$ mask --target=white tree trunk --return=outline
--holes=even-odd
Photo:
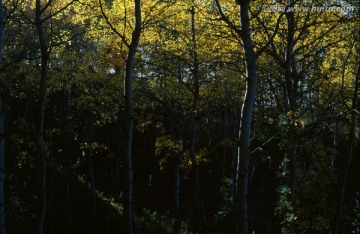
[[[240,16],[242,31],[242,39],[245,53],[246,73],[246,90],[242,107],[241,114],[239,137],[238,158],[238,166],[237,164],[238,172],[238,187],[237,202],[238,204],[237,211],[239,218],[240,229],[237,228],[239,233],[246,234],[248,233],[248,203],[247,199],[248,193],[249,165],[250,156],[249,153],[250,139],[252,116],[257,90],[257,75],[256,58],[251,37],[249,13],[249,1],[241,1],[240,6]]]

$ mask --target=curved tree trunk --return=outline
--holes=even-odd
[[[246,73],[246,90],[242,107],[240,123],[238,157],[238,184],[237,203],[238,205],[237,210],[239,218],[239,224],[240,226],[239,233],[246,234],[248,233],[248,203],[247,199],[248,191],[249,167],[249,161],[250,157],[249,153],[250,137],[253,109],[255,101],[257,89],[257,75],[256,58],[251,37],[249,14],[249,1],[240,1],[240,16],[242,31],[242,39],[245,53]]]
[[[233,209],[233,213],[235,217],[235,233],[248,234],[248,203],[247,199],[248,193],[249,168],[250,156],[249,145],[250,147],[250,138],[253,110],[257,93],[257,65],[256,67],[257,58],[262,54],[272,41],[278,30],[282,14],[278,18],[273,34],[269,36],[267,43],[255,54],[253,43],[251,37],[251,29],[249,13],[249,6],[250,0],[235,0],[240,7],[240,18],[241,30],[225,15],[219,2],[219,0],[214,0],[221,18],[241,39],[245,55],[246,81],[246,90],[241,111],[238,148],[237,157],[232,163],[235,167],[234,186],[233,190],[235,202]]]

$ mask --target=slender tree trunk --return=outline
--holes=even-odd
[[[296,113],[297,109],[296,99],[297,97],[297,87],[298,83],[297,78],[294,78],[294,74],[296,77],[296,71],[294,63],[294,58],[293,54],[294,48],[294,33],[295,27],[294,14],[294,12],[287,13],[287,25],[288,23],[287,31],[287,42],[285,62],[285,79],[286,91],[289,108],[286,108],[292,112],[291,118],[296,118],[298,117]],[[289,127],[288,138],[289,136],[288,143],[289,167],[289,175],[287,179],[287,186],[291,192],[289,199],[290,203],[293,204],[294,200],[296,176],[296,158],[298,144],[297,127],[292,124]],[[295,224],[294,220],[291,220],[290,225],[290,234],[294,234],[295,230]],[[293,4],[292,0],[290,0],[290,4]]]
[[[42,13],[41,4],[41,0],[36,0],[35,19],[35,23],[38,35],[40,45],[41,57],[41,65],[39,99],[39,111],[37,131],[37,136],[38,160],[39,172],[40,176],[39,185],[39,199],[40,203],[38,221],[38,233],[43,234],[44,223],[46,207],[46,157],[44,137],[44,122],[46,103],[46,94],[48,78],[48,66],[49,54],[41,17]]]
[[[91,190],[92,209],[92,225],[95,225],[96,219],[96,205],[97,207],[96,198],[97,198],[96,191],[96,184],[94,171],[93,156],[93,150],[92,145],[93,143],[91,138],[92,138],[91,134],[92,134],[90,131],[90,136],[88,154],[88,167],[90,180]]]
[[[47,233],[53,234],[54,232],[54,183],[55,185],[54,178],[54,159],[53,154],[50,153],[49,156],[48,163],[49,161],[48,170],[48,184],[47,188],[48,200],[48,216],[49,230]],[[51,142],[51,139],[48,140]]]
[[[227,108],[228,104],[227,91],[227,80],[225,80],[224,83],[224,121],[224,145],[223,152],[222,169],[222,179],[224,179],[225,178],[226,164],[227,146],[228,130],[228,113]]]
[[[71,161],[72,155],[72,127],[70,119],[71,111],[71,88],[66,92],[67,100],[67,109],[69,118],[68,119],[66,133],[67,133],[66,137],[67,143],[67,165],[66,172],[67,176],[66,181],[66,202],[67,206],[66,211],[66,223],[67,229],[66,229],[68,233],[71,233],[71,225],[72,219],[71,215],[72,211],[71,206],[71,181],[72,165]]]
[[[222,179],[226,178],[225,177],[226,165],[227,146],[227,112],[225,107],[224,120],[225,118],[224,123],[224,146],[223,151],[222,168]]]
[[[134,230],[135,222],[133,212],[134,212],[133,201],[133,177],[132,154],[132,145],[133,123],[132,103],[131,99],[132,93],[131,88],[132,90],[131,77],[126,75],[125,87],[126,97],[125,96],[126,102],[125,108],[127,125],[126,131],[125,146],[126,153],[125,162],[126,170],[125,193],[125,203],[126,207],[125,214],[127,224],[127,228],[128,234],[133,234]]]
[[[336,168],[337,161],[338,147],[338,140],[339,126],[339,122],[338,118],[336,118],[335,123],[334,135],[333,144],[333,154],[331,164],[331,168],[334,169]]]
[[[237,197],[238,187],[238,164],[238,146],[233,146],[232,149],[232,169],[231,173],[232,171],[231,177],[232,175],[232,180],[231,195],[234,201],[236,201]],[[234,221],[236,227],[237,223],[237,202],[233,202],[232,205],[232,212],[234,215],[235,219]],[[236,132],[235,135],[239,134],[240,133]]]
[[[5,234],[5,219],[4,188],[4,158],[5,154],[4,129],[3,115],[1,97],[0,95],[0,234]],[[0,0],[0,65],[2,61],[2,55],[4,39],[4,20],[5,16],[4,15],[4,9],[3,5],[2,0]]]
[[[181,145],[182,149],[181,147],[176,163],[175,176],[176,189],[175,187],[175,213],[174,232],[175,234],[179,234],[180,232],[180,223],[181,225],[180,218],[180,182],[181,178],[180,169],[181,162],[183,158],[183,146]],[[181,137],[180,141],[182,145],[183,143],[183,141]]]
[[[192,45],[191,52],[193,61],[193,65],[192,72],[194,89],[193,92],[193,99],[192,108],[190,142],[190,155],[192,166],[192,170],[194,182],[194,195],[195,201],[197,205],[197,209],[199,217],[200,225],[200,233],[206,233],[207,225],[206,216],[204,210],[204,205],[202,200],[200,196],[201,192],[201,189],[199,175],[199,171],[196,156],[196,143],[197,139],[198,117],[199,93],[199,86],[200,88],[199,79],[199,64],[197,51],[197,47],[195,25],[195,9],[196,8],[192,7],[191,12],[191,25]]]
[[[5,234],[5,221],[4,192],[4,149],[5,145],[4,138],[4,129],[3,116],[1,98],[0,96],[0,234]]]
[[[296,136],[296,130],[292,130],[290,134],[292,135],[289,140],[288,146],[289,148],[288,153],[289,151],[289,175],[287,185],[291,192],[289,196],[289,201],[292,206],[294,206],[294,196],[295,192],[296,176],[296,163],[297,155],[298,139]],[[294,220],[291,220],[290,225],[290,234],[294,234],[295,232],[295,224]],[[288,212],[294,212],[294,210],[290,211]]]
[[[132,142],[134,119],[133,115],[132,102],[132,84],[133,72],[135,61],[135,57],[141,33],[141,5],[140,0],[135,0],[135,27],[132,36],[131,42],[129,48],[128,56],[126,60],[125,81],[125,110],[126,126],[125,147],[126,155],[125,159],[126,169],[126,178],[125,195],[126,211],[125,209],[126,225],[128,234],[132,234],[135,233],[135,220],[134,209],[133,180],[132,147]]]
[[[354,142],[356,138],[355,133],[356,133],[357,119],[357,115],[360,115],[356,111],[358,107],[359,103],[359,99],[358,95],[359,89],[360,67],[358,67],[355,80],[354,91],[351,110],[351,118],[348,141],[348,147],[345,160],[344,166],[341,174],[340,181],[340,189],[337,207],[336,206],[336,211],[333,224],[334,224],[333,229],[333,233],[336,234],[340,233],[340,225],[342,218],[344,198],[346,188],[350,169],[352,161],[353,150]]]
[[[67,172],[66,170],[67,176],[66,181],[66,205],[67,203],[66,212],[66,229],[68,233],[71,233],[72,214],[71,203],[71,164],[69,159],[68,158],[67,168]]]
[[[183,159],[184,153],[184,131],[185,125],[184,123],[182,110],[180,107],[179,114],[176,110],[175,113],[179,115],[179,121],[176,122],[177,128],[178,131],[174,131],[174,136],[177,137],[177,133],[179,135],[179,139],[181,146],[180,147],[179,153],[177,156],[175,172],[175,215],[174,230],[174,234],[179,234],[180,232],[181,221],[180,216],[180,194],[181,188],[180,190],[181,182],[181,163]],[[177,58],[177,64],[178,78],[180,81],[182,76],[181,71],[181,66],[179,58]]]
[[[250,138],[253,110],[257,93],[257,88],[258,84],[257,77],[257,68],[256,63],[257,59],[263,52],[272,40],[277,32],[281,16],[278,19],[274,33],[269,37],[268,41],[260,51],[256,55],[251,37],[251,30],[249,12],[249,4],[250,0],[236,0],[236,4],[240,5],[240,22],[241,30],[235,27],[233,23],[226,17],[218,0],[215,0],[217,7],[222,19],[241,37],[243,47],[245,55],[246,81],[246,89],[241,110],[239,129],[238,135],[239,139],[236,159],[232,164],[236,166],[235,171],[234,190],[235,204],[232,212],[235,217],[235,233],[248,234],[248,203],[247,199],[248,193],[249,168],[250,156],[249,145],[250,147]]]
[[[257,89],[257,75],[256,58],[251,37],[249,13],[249,1],[245,0],[240,2],[240,18],[242,30],[242,38],[245,56],[246,70],[246,90],[241,111],[241,115],[239,135],[238,158],[238,163],[237,167],[238,173],[238,182],[237,205],[236,213],[238,213],[240,229],[237,228],[237,233],[248,234],[248,203],[247,199],[248,193],[249,165],[250,154],[249,156],[250,137],[253,108],[254,107]]]

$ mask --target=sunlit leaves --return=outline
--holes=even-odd
[[[175,159],[179,157],[180,152],[183,154],[183,159],[181,163],[182,168],[189,172],[190,171],[192,162],[191,163],[190,155],[188,150],[184,150],[183,142],[178,140],[173,139],[171,136],[167,135],[167,136],[158,137],[156,140],[155,151],[156,156],[159,157],[159,167],[163,170],[171,165],[171,161],[177,160]],[[196,155],[197,163],[201,164],[209,161],[208,157],[209,153],[207,148],[202,148],[197,151]]]
[[[183,148],[183,142],[172,139],[171,136],[164,136],[156,138],[155,153],[158,157],[160,157],[159,163],[160,169],[164,169],[168,164],[168,160],[171,160],[168,158],[176,158],[179,154],[180,152]]]

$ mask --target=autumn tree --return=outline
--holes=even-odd
[[[44,183],[34,179],[41,170],[35,138],[42,132],[45,157],[46,206],[43,232],[90,233],[122,232],[157,233],[207,232],[226,233],[332,232],[348,232],[351,220],[356,224],[358,207],[355,196],[358,159],[348,152],[358,153],[357,130],[358,112],[358,35],[355,31],[355,13],[329,12],[265,12],[267,6],[282,4],[285,10],[301,4],[296,1],[277,3],[266,1],[152,1],[148,2],[83,0],[75,3],[49,0],[37,5],[28,1],[12,1],[5,3],[9,7],[0,77],[1,89],[1,107],[6,133],[4,137],[6,169],[5,189],[6,227],[8,232],[23,232],[37,228],[41,216],[37,205],[39,189]],[[47,77],[45,97],[40,92],[39,76]],[[40,113],[42,101],[45,100],[45,116]],[[45,49],[41,50],[41,34],[45,42]],[[39,129],[43,117],[43,130]]]
[[[309,173],[312,163],[312,153],[303,158],[301,156],[305,138],[310,137],[310,145],[314,145],[316,132],[324,122],[332,123],[331,111],[335,108],[329,100],[340,97],[338,90],[325,87],[333,82],[326,79],[316,80],[320,76],[330,76],[327,70],[319,71],[331,47],[336,47],[344,42],[345,37],[339,37],[335,39],[330,35],[335,34],[345,26],[348,19],[342,12],[337,13],[319,12],[296,12],[287,9],[299,6],[297,1],[291,1],[285,8],[286,15],[285,30],[278,34],[266,52],[274,59],[271,63],[276,62],[277,71],[269,67],[268,73],[278,81],[276,85],[280,96],[277,100],[285,99],[278,101],[278,111],[282,112],[279,125],[282,138],[281,146],[284,150],[284,158],[280,167],[284,174],[283,181],[284,185],[279,188],[280,200],[279,205],[283,207],[284,230],[294,233],[297,208],[296,204],[298,187],[295,182],[303,169]],[[307,33],[321,26],[320,32],[312,34]],[[324,19],[325,14],[332,16],[333,20]],[[300,168],[299,161],[304,162],[305,168]],[[274,90],[274,83],[269,83],[270,89]],[[283,75],[283,79],[278,78]]]
[[[108,24],[112,30],[114,32],[119,36],[123,44],[125,44],[127,48],[127,53],[125,59],[125,83],[124,88],[125,108],[124,112],[126,122],[125,141],[125,155],[124,159],[126,167],[125,199],[125,215],[127,231],[128,234],[136,233],[135,232],[134,195],[133,194],[133,156],[132,152],[133,144],[133,130],[134,126],[133,101],[132,85],[135,60],[135,57],[140,39],[142,28],[141,5],[140,0],[135,0],[134,11],[135,25],[131,35],[130,43],[124,34],[118,32],[116,28],[112,24],[103,9],[101,1],[99,1],[102,14]],[[125,28],[127,23],[125,22]]]
[[[241,117],[239,126],[237,166],[236,182],[237,188],[235,196],[236,203],[235,214],[236,218],[239,220],[238,224],[240,228],[235,232],[244,233],[248,233],[248,189],[249,173],[250,151],[250,139],[253,110],[257,93],[258,80],[257,73],[257,59],[264,51],[264,50],[272,41],[277,32],[282,14],[278,18],[273,31],[269,36],[268,40],[258,52],[255,52],[251,33],[250,14],[250,1],[236,1],[236,3],[239,7],[240,11],[240,25],[236,25],[225,13],[222,6],[218,0],[216,2],[216,3],[218,11],[222,20],[226,22],[231,30],[241,39],[244,52],[244,56],[246,79],[246,89],[241,110]]]

